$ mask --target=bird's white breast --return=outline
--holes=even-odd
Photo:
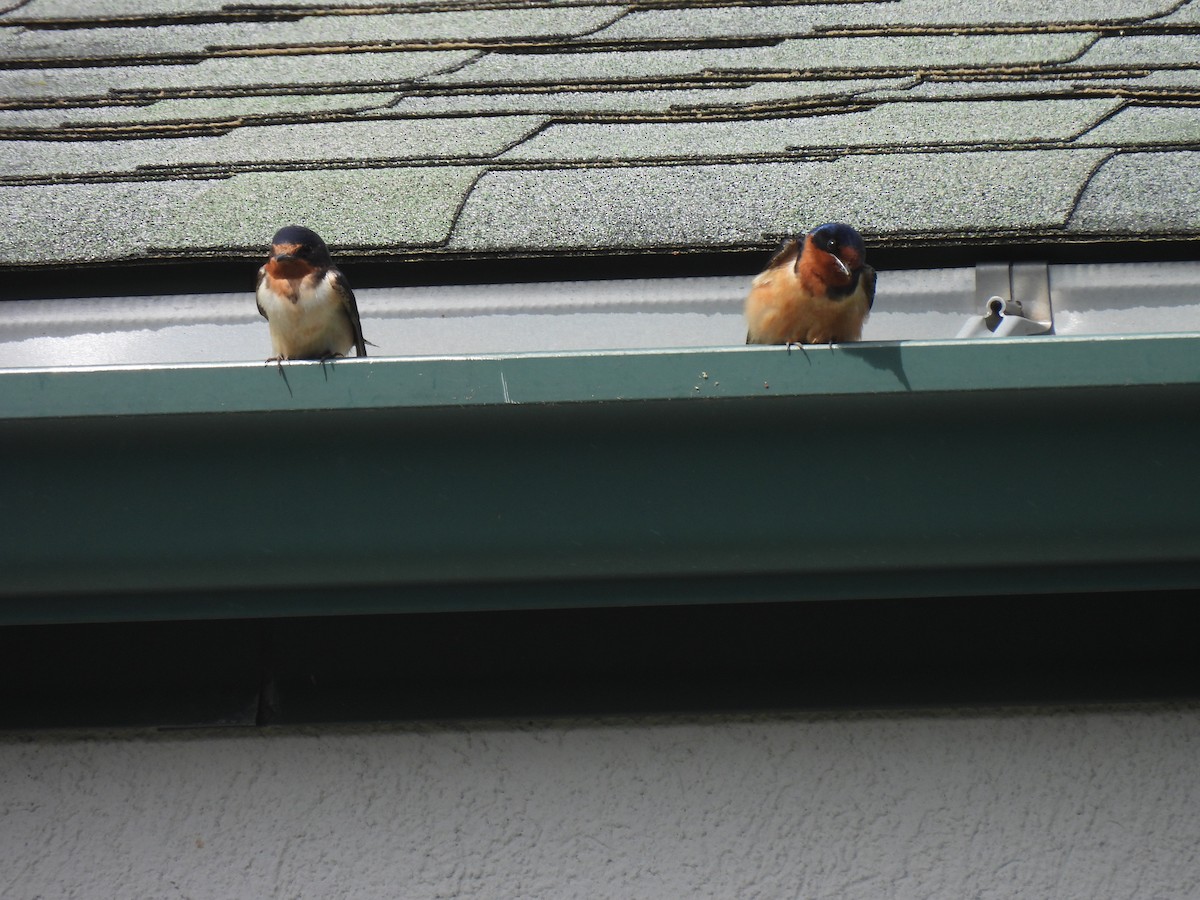
[[[329,284],[330,274],[326,273],[321,277],[308,276],[296,282],[265,277],[258,287],[257,300],[267,318],[275,356],[291,359],[345,355],[354,344],[353,331],[341,298]]]

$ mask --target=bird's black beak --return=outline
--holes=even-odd
[[[287,262],[296,259],[296,255],[289,253],[281,253],[272,255],[272,260],[276,262]]]

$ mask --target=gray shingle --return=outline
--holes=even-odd
[[[4,218],[4,227],[0,228],[0,264],[39,264],[45,262],[75,262],[140,257],[161,237],[164,226],[172,220],[173,211],[206,189],[206,183],[199,181],[132,184],[58,185],[23,187],[0,186],[0,205]],[[80,293],[86,295],[87,287],[81,284]]]
[[[370,7],[358,0],[311,3],[297,20],[295,0],[233,4],[223,0],[33,0],[0,16],[0,86],[0,210],[7,227],[0,261],[132,259],[189,254],[198,243],[212,252],[255,252],[282,221],[300,220],[326,233],[332,244],[376,250],[434,249],[547,253],[592,247],[637,250],[761,245],[771,235],[835,217],[851,219],[880,242],[920,233],[947,240],[1056,238],[1082,195],[1070,234],[1088,234],[1196,235],[1193,156],[1200,148],[1196,101],[1200,80],[1200,0],[1115,0],[1098,8],[1093,1],[908,0],[775,4],[509,4],[438,0]],[[92,66],[87,54],[220,54],[192,64]],[[372,44],[346,52],[254,55],[253,47],[323,43]],[[10,23],[56,15],[93,27],[25,30]],[[63,67],[13,67],[14,57],[59,54]],[[374,52],[380,42],[428,42],[429,50]],[[522,46],[524,38],[563,42],[563,48]],[[443,41],[485,42],[471,49],[448,50]],[[78,182],[17,188],[21,180]],[[106,16],[130,20],[116,28],[99,27]]]
[[[481,169],[466,166],[250,173],[217,182],[206,182],[206,190],[193,194],[176,210],[171,226],[158,236],[154,246],[186,250],[191,246],[264,248],[275,229],[289,222],[304,224],[320,233],[333,247],[409,247],[433,245],[447,240],[456,212]]]
[[[407,120],[374,120],[334,123],[243,127],[217,137],[160,138],[143,140],[77,141],[0,141],[0,169],[11,175],[128,173],[143,167],[225,166],[233,164],[293,163],[302,162],[485,157],[496,154],[535,129],[545,120],[516,116],[508,117]]]
[[[369,5],[362,0],[322,0],[318,3],[293,0],[256,0],[252,3],[232,3],[227,0],[87,0],[86,4],[77,0],[30,0],[10,13],[8,18],[15,21],[42,19],[91,20],[133,16],[159,16],[203,12],[217,12],[231,8],[235,9],[249,7],[260,8],[305,6],[334,9],[341,7],[361,7]],[[421,7],[460,6],[460,0],[420,0]]]
[[[1200,145],[1200,111],[1193,107],[1130,107],[1122,110],[1090,131],[1077,142],[1081,145],[1124,147],[1135,147],[1148,144],[1159,145],[1167,144]]]
[[[293,221],[313,227],[334,247],[423,246],[445,241],[457,210],[480,169],[465,166],[256,173],[249,173],[229,179],[10,187],[0,186],[0,209],[4,209],[4,227],[0,229],[0,264],[36,264],[45,261],[74,262],[187,255],[204,248],[252,250],[265,247],[276,228]]]
[[[1083,52],[1093,40],[1092,35],[1056,34],[951,35],[823,38],[786,40],[772,46],[690,50],[622,51],[563,54],[492,54],[451,73],[428,79],[434,83],[494,82],[568,84],[583,80],[610,80],[696,74],[706,72],[802,72],[883,71],[963,67],[974,68],[1069,61]]]
[[[1088,184],[1069,223],[1070,231],[1135,235],[1195,234],[1200,231],[1200,151],[1184,152],[1134,153],[1116,155],[1099,168]]]
[[[1176,11],[1160,19],[1158,23],[1185,24],[1200,24],[1200,0],[1190,0]]]
[[[897,89],[915,82],[910,76],[889,78],[812,81],[794,81],[788,80],[752,82],[736,88],[584,91],[550,91],[546,92],[416,96],[405,97],[394,106],[397,112],[426,114],[510,112],[528,114],[577,113],[582,114],[596,112],[635,114],[719,106],[742,106],[802,99],[835,99],[882,87]]]
[[[903,102],[917,100],[940,101],[952,101],[1035,97],[1041,95],[1051,99],[1065,96],[1074,99],[1081,95],[1078,81],[1063,79],[1042,79],[1034,80],[998,79],[992,80],[980,78],[966,81],[948,80],[925,81],[909,87],[885,88],[863,92],[856,99],[867,101],[894,101]],[[1123,78],[1110,83],[1124,86],[1134,79]],[[1095,86],[1095,82],[1089,82],[1089,86]]]
[[[463,0],[421,0],[417,3],[400,0],[386,4],[371,4],[362,0],[258,0],[244,4],[227,0],[89,0],[84,4],[78,0],[29,0],[8,14],[13,20],[51,19],[93,20],[120,17],[161,17],[189,13],[219,13],[223,11],[269,10],[273,7],[282,7],[289,12],[296,7],[308,7],[336,11],[341,7],[406,6],[462,8]]]
[[[990,230],[1056,228],[1065,223],[1081,185],[1104,156],[1104,151],[1025,151],[857,156],[835,161],[697,166],[595,168],[573,170],[492,172],[482,177],[463,208],[449,245],[458,249],[664,247],[738,246],[763,243],[765,235],[789,233],[832,219],[851,221],[870,234],[899,232],[969,233],[986,220]]]
[[[226,0],[89,0],[85,5],[76,0],[30,0],[9,12],[4,18],[5,23],[31,20],[52,19],[95,19],[115,16],[176,14],[192,12],[211,12],[226,6]]]
[[[198,64],[13,69],[0,72],[0,98],[59,98],[104,96],[113,92],[158,95],[162,92],[181,92],[206,88],[231,89],[260,85],[276,92],[288,86],[359,85],[394,85],[456,68],[479,55],[473,51],[428,51],[418,52],[335,54],[331,53],[210,59]]]
[[[554,125],[505,153],[505,160],[590,160],[723,157],[763,154],[783,154],[792,149],[849,148],[855,147],[1011,144],[1071,140],[1117,108],[1119,100],[1036,101],[1035,100],[925,103],[894,103],[864,111],[832,115],[748,121],[674,123]]]
[[[1186,34],[1134,35],[1101,38],[1073,64],[1073,68],[1087,69],[1094,68],[1099,69],[1117,67],[1148,68],[1163,66],[1175,66],[1195,68],[1200,57],[1200,35]]]
[[[317,112],[354,112],[385,106],[394,96],[392,92],[308,95],[292,94],[162,101],[141,105],[90,106],[26,110],[0,110],[0,129],[15,128],[54,130],[71,125],[105,125],[179,123],[233,122],[245,116],[266,115],[294,115]]]
[[[11,60],[88,58],[93,57],[133,58],[151,55],[190,54],[203,54],[205,47],[229,33],[230,25],[166,25],[155,27],[132,27],[52,29],[0,29],[0,54]],[[233,27],[249,40],[267,44],[274,24],[247,22]]]
[[[407,42],[450,42],[494,40],[499,38],[568,37],[594,31],[620,14],[609,7],[563,7],[532,10],[512,9],[373,15],[310,16],[298,21],[244,22],[122,27],[55,29],[0,29],[0,55],[12,59],[59,59],[77,57],[119,58],[179,54],[203,54],[228,48]]]
[[[1083,98],[1106,95],[1127,97],[1131,91],[1151,93],[1178,90],[1194,93],[1200,88],[1200,69],[1168,69],[1148,72],[1123,72],[1106,77],[1102,71],[1097,78],[1090,73],[1086,80],[1065,71],[1060,78],[1039,78],[1035,80],[1007,78],[958,80],[946,79],[925,81],[910,87],[886,87],[861,93],[857,99],[870,100],[949,100],[1051,95]]]
[[[1171,69],[1151,71],[1147,74],[1120,78],[1102,77],[1090,80],[1086,84],[1092,87],[1103,88],[1113,85],[1125,86],[1142,89],[1164,89],[1181,88],[1195,93],[1200,87],[1200,68],[1195,67],[1187,69]]]
[[[1067,23],[1097,24],[1118,21],[1135,21],[1170,10],[1179,0],[1121,0],[1098,7],[1094,0],[1061,0],[1050,5],[1042,0],[1007,0],[1003,3],[989,3],[976,0],[896,0],[898,2],[772,6],[731,6],[706,9],[679,8],[635,11],[591,37],[601,40],[642,40],[656,38],[701,38],[717,36],[803,36],[834,27],[893,27],[899,25],[973,25]]]

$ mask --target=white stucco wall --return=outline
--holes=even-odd
[[[0,896],[7,898],[268,898],[397,897],[628,898],[1184,898],[1200,896],[1200,707],[939,715],[871,715],[529,723],[273,733],[0,739]]]

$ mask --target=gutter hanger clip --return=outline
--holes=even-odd
[[[1053,333],[1053,316],[1049,288],[1048,265],[1044,263],[984,263],[976,266],[976,300],[984,309],[984,315],[970,318],[957,333],[956,338],[1021,336]]]

